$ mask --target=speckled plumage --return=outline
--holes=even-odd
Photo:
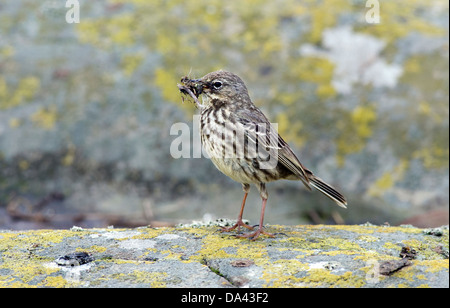
[[[280,179],[301,180],[308,189],[313,186],[336,202],[340,207],[345,207],[347,203],[344,197],[332,187],[324,182],[303,166],[286,142],[278,134],[264,114],[252,103],[245,85],[241,78],[232,73],[224,71],[214,71],[199,79],[190,79],[185,77],[181,80],[184,85],[179,87],[181,92],[186,93],[186,88],[195,99],[202,94],[203,104],[198,104],[201,109],[201,117],[200,128],[202,144],[214,164],[220,171],[234,180],[242,184],[245,194],[237,224],[231,228],[224,230],[228,231],[243,225],[242,216],[246,197],[252,183],[256,185],[263,200],[263,207],[261,216],[260,225],[257,231],[245,236],[255,238],[262,233],[271,235],[262,230],[262,225],[265,206],[268,196],[265,184]]]

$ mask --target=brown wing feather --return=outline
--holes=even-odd
[[[247,130],[247,135],[252,142],[257,142],[267,149],[276,149],[278,161],[300,179],[309,190],[311,190],[309,183],[309,179],[302,164],[300,162],[287,143],[282,138],[273,127],[261,111],[257,108],[249,112],[245,112],[244,115],[238,118],[240,123],[246,126]],[[265,129],[258,130],[262,125]]]

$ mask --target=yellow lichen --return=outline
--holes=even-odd
[[[334,88],[331,84],[333,76],[334,70],[334,64],[328,60],[324,58],[316,57],[305,57],[303,58],[299,58],[291,69],[293,74],[297,76],[299,80],[310,82],[317,84],[316,92],[319,98],[326,99],[335,96],[336,92]]]
[[[414,282],[417,278],[416,279],[416,274],[417,272],[415,267],[411,265],[409,266],[407,266],[400,269],[402,270],[397,271],[392,274],[393,277],[400,278],[408,282]]]
[[[294,260],[279,260],[272,262],[267,262],[264,266],[264,270],[261,278],[267,283],[263,287],[295,287],[302,286],[302,279],[294,276],[300,272],[308,270],[308,265],[303,263],[298,260]]]
[[[421,149],[414,152],[412,156],[422,160],[425,167],[429,169],[436,169],[446,167],[448,167],[449,163],[448,159],[450,154],[449,147],[445,148],[441,145],[436,145],[432,147],[425,147]]]
[[[357,135],[362,138],[366,138],[371,136],[373,132],[371,126],[376,119],[377,118],[375,108],[372,106],[358,106],[352,111],[351,118],[355,126]]]
[[[169,101],[176,102],[181,101],[181,96],[177,88],[176,89],[176,84],[179,83],[179,78],[180,77],[165,69],[160,68],[155,70],[155,82],[158,87],[162,90],[162,94],[165,99]],[[187,103],[183,105],[188,105]]]
[[[379,37],[388,43],[392,43],[397,39],[405,36],[412,32],[417,32],[429,35],[444,35],[444,29],[435,25],[432,23],[417,17],[417,10],[422,9],[426,2],[402,0],[404,1],[392,1],[383,3],[381,7],[382,12],[380,23],[370,27],[361,27],[360,31]],[[448,2],[444,1],[437,1],[440,3],[435,5],[440,6],[442,10],[448,9]]]
[[[34,76],[30,76],[24,78],[20,80],[15,90],[11,91],[9,90],[5,78],[0,78],[0,110],[3,109],[13,108],[31,100],[40,88],[40,80]]]
[[[376,242],[380,241],[380,238],[378,237],[366,235],[362,235],[357,238],[357,240],[359,240],[371,243],[372,242]]]
[[[9,45],[3,46],[5,47],[0,48],[0,56],[2,56],[4,58],[10,58],[15,55],[15,50],[13,46]]]
[[[62,159],[61,162],[64,166],[68,166],[72,165],[75,159],[75,147],[72,145],[70,145],[67,151],[67,152]]]
[[[313,43],[317,43],[321,40],[323,31],[328,28],[332,27],[337,23],[338,17],[341,12],[346,12],[351,11],[352,7],[350,2],[342,0],[332,0],[330,1],[326,1],[318,5],[313,1],[308,1],[307,4],[308,8],[305,12],[309,15],[311,15],[311,29],[308,35],[308,39]]]
[[[349,271],[339,275],[331,273],[329,270],[323,269],[311,269],[308,273],[310,274],[304,278],[302,282],[306,283],[308,287],[319,287],[323,286],[330,287],[362,287],[367,283],[363,277],[354,275],[353,273]]]
[[[425,260],[417,261],[417,265],[426,266],[426,272],[432,273],[436,273],[439,272],[443,270],[449,270],[449,260],[447,259],[443,260]]]
[[[392,243],[393,242],[385,242],[383,246],[384,248],[389,249],[393,249],[398,250],[400,249],[400,245]]]
[[[151,288],[166,287],[166,284],[164,280],[167,276],[167,273],[161,272],[151,272],[135,270],[133,272],[125,274],[126,273],[120,273],[114,274],[110,276],[111,278],[123,281],[127,280],[131,280],[136,283],[143,284],[148,284]]]
[[[399,164],[390,172],[386,172],[369,187],[368,192],[369,195],[375,197],[381,196],[395,185],[395,183],[403,179],[405,173],[409,166],[409,162],[405,160],[401,160]]]
[[[0,76],[0,101],[5,101],[7,99],[8,95],[8,87],[6,81],[4,77]]]
[[[38,109],[33,115],[32,113],[31,119],[34,124],[44,129],[49,130],[53,129],[56,123],[58,115],[56,109],[52,108],[42,108]]]
[[[11,118],[9,121],[9,126],[12,128],[16,128],[20,126],[21,124],[21,120],[17,118]]]
[[[337,159],[339,165],[343,165],[345,156],[354,153],[361,151],[365,146],[369,137],[371,137],[373,133],[373,129],[377,116],[374,104],[364,106],[358,106],[347,116],[350,118],[343,118],[336,124],[340,132],[337,141]]]
[[[70,285],[66,279],[60,276],[54,276],[56,277],[51,276],[47,276],[42,282],[37,285],[40,286],[56,288],[61,288],[65,287],[69,284]]]
[[[93,254],[91,253],[101,253],[106,251],[107,249],[106,247],[95,245],[94,245],[90,247],[85,249],[86,248],[78,248],[74,251],[86,252]]]
[[[144,58],[143,55],[137,54],[135,55],[125,55],[122,59],[122,68],[126,76],[131,76],[139,66],[142,62]]]
[[[301,134],[303,129],[303,125],[301,121],[295,121],[294,123],[290,122],[286,113],[279,113],[276,118],[276,122],[278,125],[278,133],[284,137],[282,138],[289,142],[294,142],[297,146],[301,147],[306,141],[305,135]]]
[[[149,283],[151,288],[161,288],[166,287],[166,283],[164,280],[168,275],[167,273],[161,272],[155,272],[139,271],[135,270],[131,275],[135,277],[135,281],[138,283]]]
[[[372,278],[385,283],[391,276],[401,280],[389,285],[393,287],[415,285],[416,280],[427,281],[430,274],[448,270],[448,260],[434,250],[439,245],[448,247],[448,230],[444,230],[442,237],[426,236],[422,240],[417,236],[412,236],[398,244],[386,242],[380,251],[368,250],[364,246],[364,242],[374,243],[380,240],[377,235],[386,232],[393,233],[397,232],[415,234],[423,233],[423,229],[398,227],[356,226],[335,226],[315,225],[292,228],[280,226],[267,226],[268,232],[279,232],[288,233],[288,237],[280,236],[269,244],[265,241],[252,242],[245,239],[238,239],[219,232],[214,228],[177,228],[175,232],[172,228],[151,228],[127,229],[70,231],[66,230],[46,230],[19,232],[0,232],[0,250],[2,254],[2,263],[0,269],[2,273],[6,270],[7,275],[0,276],[0,287],[68,287],[77,285],[64,276],[59,267],[49,266],[54,259],[40,256],[36,252],[43,248],[49,247],[73,236],[79,237],[116,232],[119,237],[123,231],[124,237],[116,241],[135,239],[149,239],[169,233],[184,234],[195,239],[202,246],[197,250],[184,255],[188,242],[182,245],[169,243],[168,249],[148,248],[146,252],[158,253],[165,260],[187,263],[198,262],[206,265],[210,260],[231,259],[250,259],[261,271],[261,279],[264,287],[362,287]],[[137,270],[129,272],[104,276],[92,284],[98,283],[102,279],[128,280],[153,287],[164,287],[174,279],[164,272],[153,272],[145,270]],[[398,254],[386,250],[400,250],[403,245],[416,249],[420,258],[412,260],[412,264],[388,276],[371,277],[371,273],[376,269],[375,265],[388,260],[399,260]],[[307,263],[310,256],[329,256],[329,260],[338,260],[333,256],[348,255],[356,264],[365,263],[360,269],[365,274],[337,271],[317,267]],[[142,265],[151,265],[154,261],[142,261],[143,255],[137,260],[114,258],[95,259],[99,262],[106,262],[118,265],[127,264],[131,266]],[[93,254],[105,252],[107,248],[99,245],[83,246],[88,248],[79,248],[75,251],[85,251]],[[344,231],[355,233],[356,241],[352,241],[339,235]],[[292,258],[274,258],[272,253],[286,254]],[[269,254],[269,245],[276,245],[275,249]]]
[[[192,258],[194,259],[201,260],[206,257],[207,258],[251,258],[257,260],[258,263],[262,258],[267,257],[266,248],[265,250],[264,245],[258,242],[250,242],[245,239],[238,239],[231,237],[215,234],[210,232],[202,238],[203,245],[201,250]],[[232,251],[224,248],[233,247]]]

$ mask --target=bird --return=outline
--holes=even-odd
[[[301,163],[291,148],[278,133],[261,110],[253,103],[243,80],[236,74],[222,70],[217,70],[209,73],[198,79],[191,79],[187,76],[183,77],[178,85],[180,92],[193,98],[200,111],[200,125],[201,143],[209,157],[218,170],[235,181],[242,184],[244,195],[236,224],[230,227],[224,227],[220,231],[227,232],[243,227],[251,231],[235,236],[255,240],[262,235],[274,238],[275,235],[264,230],[263,222],[268,196],[266,184],[270,182],[283,179],[301,181],[309,190],[313,187],[331,199],[342,208],[347,208],[347,202],[345,197],[333,187],[318,177]],[[259,224],[253,227],[243,223],[243,212],[251,184],[255,185],[259,191],[262,202]],[[202,96],[202,103],[197,99]]]

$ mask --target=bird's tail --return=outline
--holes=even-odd
[[[340,193],[334,188],[328,184],[308,170],[307,171],[308,177],[310,181],[310,185],[317,189],[331,199],[336,202],[339,206],[343,208],[347,208],[347,202],[344,196]]]

